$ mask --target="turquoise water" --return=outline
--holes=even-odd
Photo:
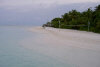
[[[29,50],[21,46],[21,45],[22,44],[18,43],[24,39],[31,38],[29,37],[33,38],[37,38],[40,34],[32,32],[27,31],[27,30],[25,29],[29,27],[16,27],[10,26],[12,27],[8,26],[1,26],[0,29],[0,67],[72,67],[68,64],[65,64],[61,62],[56,59],[49,56],[43,55],[45,54],[37,53],[39,52]]]

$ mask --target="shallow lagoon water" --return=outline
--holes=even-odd
[[[26,29],[29,27],[18,27],[14,26],[16,27],[12,26],[0,26],[0,67],[73,67],[72,65],[65,63],[61,62],[58,60],[49,56],[47,56],[41,53],[34,51],[32,51],[23,47],[24,46],[21,46],[20,42],[24,40],[25,39],[29,38],[33,38],[34,41],[34,38],[38,38],[39,35],[42,35],[37,33],[31,32],[30,32]]]

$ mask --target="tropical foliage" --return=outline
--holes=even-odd
[[[70,12],[64,14],[64,16],[63,14],[61,18],[55,18],[53,19],[49,22],[48,22],[42,26],[46,26],[58,28],[61,27],[59,28],[70,29],[82,30],[89,31],[87,30],[94,32],[100,33],[100,5],[96,6],[94,10],[92,10],[89,8],[87,8],[89,9],[83,12],[79,12],[76,10],[68,11]]]

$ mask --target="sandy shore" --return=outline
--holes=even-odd
[[[56,42],[56,40],[59,42],[61,42],[62,45],[65,44],[63,45],[67,44],[67,45],[76,47],[90,49],[100,51],[100,34],[93,33],[93,32],[79,31],[75,30],[63,29],[50,28],[48,27],[44,29],[45,28],[39,27],[34,27],[36,28],[31,28],[30,31],[35,32],[41,33],[45,35],[43,38],[45,43],[46,40],[46,43],[49,42],[51,43],[52,41],[54,43],[55,41],[57,45],[58,44],[60,44]]]
[[[36,51],[40,53],[42,53],[47,56],[49,56],[56,59],[61,62],[66,64],[67,63],[73,65],[72,67],[100,67],[100,34],[92,33],[93,32],[80,31],[74,30],[64,29],[60,29],[50,28],[48,27],[44,29],[45,28],[39,27],[32,27],[34,28],[30,28],[29,31],[34,32],[40,34],[37,39],[34,39],[33,42],[30,41],[30,44],[28,39],[25,41],[24,39],[24,46],[29,49]],[[32,39],[30,38],[31,41]]]

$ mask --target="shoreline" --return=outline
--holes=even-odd
[[[59,29],[53,28],[47,28],[45,29],[41,27],[32,27],[28,29],[30,32],[34,32],[39,34],[37,38],[33,40],[30,38],[23,41],[23,46],[30,50],[35,51],[37,52],[45,55],[56,59],[60,61],[61,62],[65,63],[67,62],[69,64],[75,65],[75,67],[93,67],[97,66],[98,67],[100,66],[99,62],[100,62],[100,35],[95,33],[89,32],[80,31],[65,29],[60,29],[60,32]],[[29,41],[31,42],[28,42]]]
[[[99,50],[100,51],[99,47],[100,47],[99,43],[100,45],[100,34],[93,33],[91,32],[81,31],[75,30],[63,29],[59,29],[48,27],[44,29],[45,28],[39,27],[36,27],[28,29],[32,32],[34,32],[41,33],[45,35],[45,37],[43,37],[44,41],[46,40],[47,42],[50,41],[45,39],[52,39],[50,40],[54,39],[54,40],[49,42],[55,42],[53,41],[58,40],[60,42],[62,43],[60,44],[67,44],[67,40],[69,43],[69,45],[77,47],[90,49]],[[75,43],[77,44],[79,45],[75,45]]]
[[[64,29],[60,29],[48,27],[44,29],[43,27],[36,27],[28,29],[32,32],[42,33],[43,34],[47,36],[47,40],[48,38],[57,39],[58,39],[59,42],[59,40],[62,41],[63,40],[64,41],[68,40],[69,41],[75,42],[75,41],[79,42],[78,41],[84,44],[90,44],[94,45],[94,43],[96,47],[96,45],[100,46],[99,43],[100,45],[100,34],[92,33],[94,32],[80,31],[76,30]],[[51,37],[50,38],[50,36],[51,36]],[[45,40],[45,37],[44,38]],[[64,43],[64,42],[63,41],[63,43]],[[66,44],[66,43],[65,42],[65,44]],[[81,44],[81,46],[82,46],[82,45]],[[99,49],[99,48],[98,47],[98,49]],[[96,50],[97,50],[97,49],[96,48]]]

